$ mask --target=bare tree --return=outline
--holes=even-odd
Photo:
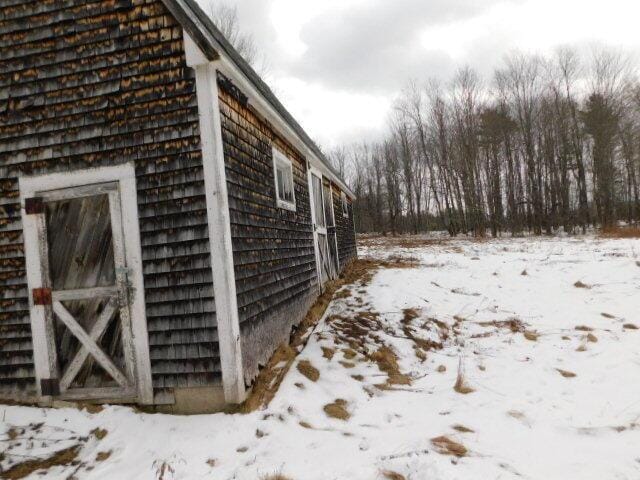
[[[210,0],[209,7],[209,12],[212,20],[216,26],[233,47],[234,47],[247,63],[253,67],[257,72],[263,76],[267,75],[269,69],[266,57],[260,53],[255,40],[252,34],[242,30],[240,25],[237,6],[216,0]]]
[[[640,220],[640,86],[626,57],[614,51],[599,50],[594,53],[588,75],[577,52],[564,48],[548,58],[515,54],[508,56],[487,89],[475,72],[467,68],[460,69],[449,84],[411,82],[396,101],[387,136],[369,148],[360,144],[351,156],[356,183],[364,195],[356,200],[356,210],[364,219],[359,223],[364,229],[395,233],[445,229],[452,235],[462,233],[480,236],[489,230],[495,237],[507,231],[516,236],[525,232],[550,234],[561,228],[570,233],[578,226],[585,232],[589,225],[610,226],[623,219],[631,223]]]

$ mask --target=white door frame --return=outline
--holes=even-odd
[[[326,223],[326,218],[324,227],[319,227],[316,216],[315,200],[313,186],[313,176],[319,177],[321,184],[320,193],[323,195],[322,181],[323,177],[322,172],[309,164],[308,171],[308,180],[310,204],[312,219],[313,236],[316,262],[316,266],[318,282],[320,293],[323,289],[321,257],[320,252],[319,239],[319,235],[324,235],[325,239],[327,238]],[[324,203],[322,203],[323,212],[324,210]]]
[[[47,248],[39,234],[45,227],[44,214],[26,215],[25,200],[36,197],[44,192],[82,187],[113,182],[117,183],[121,206],[121,227],[112,224],[112,229],[122,228],[125,262],[127,266],[128,281],[131,286],[129,295],[133,349],[135,356],[135,376],[137,387],[137,402],[143,404],[153,404],[153,393],[145,302],[142,258],[137,205],[137,196],[135,168],[132,163],[122,165],[32,176],[19,177],[19,183],[27,279],[29,290],[29,302],[37,394],[39,399],[43,401],[51,400],[52,396],[43,394],[42,389],[43,382],[59,379],[53,328],[52,307],[34,305],[33,289],[48,288],[48,257],[42,254]],[[101,392],[96,392],[96,399],[100,399]]]

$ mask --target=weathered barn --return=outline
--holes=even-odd
[[[206,411],[243,400],[259,369],[303,317],[321,289],[356,254],[351,192],[300,126],[192,0],[2,0],[0,12],[0,398],[46,404],[54,400],[100,401],[154,405],[169,411]]]

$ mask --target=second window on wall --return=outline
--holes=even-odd
[[[273,161],[276,196],[278,207],[292,211],[296,210],[293,173],[292,162],[280,151],[274,147],[273,150]]]

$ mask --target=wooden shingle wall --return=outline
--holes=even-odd
[[[278,344],[288,336],[292,326],[303,318],[317,292],[317,281],[306,163],[305,159],[274,131],[272,127],[253,113],[242,93],[225,78],[219,74],[220,101],[227,182],[228,187],[237,293],[242,335],[243,360],[246,380],[250,382]],[[292,161],[294,170],[296,211],[292,212],[277,207],[274,179],[272,149],[274,145]]]
[[[181,28],[158,0],[1,0],[0,13],[0,394],[29,394],[35,387],[18,185],[18,176],[135,162],[153,381],[160,398],[168,388],[207,385],[220,383],[215,310],[212,285],[194,73],[185,64]]]
[[[336,232],[338,247],[338,255],[341,268],[343,268],[350,260],[354,259],[357,255],[355,233],[353,219],[353,211],[352,202],[348,199],[348,208],[349,214],[347,218],[343,214],[341,194],[339,187],[333,184],[333,201],[336,223]]]

